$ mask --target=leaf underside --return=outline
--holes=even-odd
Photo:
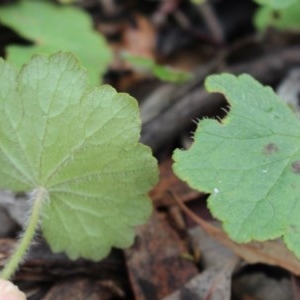
[[[101,80],[101,76],[106,70],[112,56],[111,52],[104,39],[100,34],[93,30],[93,25],[89,15],[82,10],[75,7],[57,5],[46,1],[32,0],[24,0],[12,5],[2,5],[0,11],[0,19],[2,23],[16,31],[19,34],[33,43],[33,45],[9,45],[6,50],[6,59],[16,64],[19,68],[35,54],[49,54],[59,51],[69,51],[76,54],[83,66],[87,68],[89,72],[89,77],[92,84],[97,85]]]
[[[235,76],[227,74],[209,76],[206,82],[206,87],[209,92],[218,92],[224,94],[230,105],[230,111],[225,119],[221,123],[215,120],[208,119],[200,121],[194,137],[195,141],[191,148],[186,151],[176,150],[173,157],[175,161],[174,170],[179,177],[186,181],[194,188],[211,194],[208,199],[209,208],[215,217],[223,222],[223,227],[232,239],[238,242],[248,242],[252,240],[263,241],[282,237],[290,250],[300,257],[300,123],[287,105],[283,103],[276,95],[271,88],[263,86],[248,75]]]
[[[10,189],[14,191],[30,191],[41,187],[47,190],[49,198],[43,205],[42,231],[54,252],[65,251],[72,258],[82,257],[98,260],[107,255],[111,247],[127,247],[132,243],[134,234],[133,227],[146,221],[151,211],[151,205],[147,193],[157,180],[157,170],[156,161],[147,147],[138,143],[140,130],[140,123],[137,102],[127,94],[119,94],[112,88],[106,85],[92,90],[87,90],[87,74],[79,65],[77,60],[72,54],[60,53],[49,56],[36,56],[18,73],[8,62],[0,61],[0,108],[1,112],[0,123],[0,176],[1,188]]]

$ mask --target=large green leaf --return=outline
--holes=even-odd
[[[1,60],[0,65],[0,187],[17,191],[28,191],[36,189],[46,189],[50,200],[45,202],[43,207],[42,230],[53,251],[66,251],[72,259],[80,256],[97,260],[105,256],[112,246],[125,247],[131,244],[134,236],[133,227],[145,221],[151,212],[151,204],[146,194],[157,180],[157,166],[149,148],[138,143],[140,130],[140,123],[137,102],[127,94],[119,94],[112,88],[107,85],[87,91],[87,73],[82,70],[74,56],[70,54],[61,53],[50,56],[35,56],[18,74],[10,64]]]
[[[59,51],[70,51],[76,54],[84,66],[88,69],[91,82],[95,85],[101,82],[101,76],[106,69],[111,59],[111,53],[104,39],[100,34],[93,30],[90,16],[82,10],[76,8],[76,7],[56,5],[46,1],[28,0],[24,0],[15,4],[2,6],[0,10],[0,21],[4,24],[12,28],[22,36],[33,42],[34,46],[29,46],[11,45],[7,47],[7,59],[13,62],[19,67],[29,60],[33,54],[49,54]]]
[[[208,200],[208,205],[214,216],[223,222],[224,228],[232,239],[238,242],[247,242],[253,240],[263,241],[283,237],[286,245],[300,258],[300,123],[289,107],[278,98],[271,88],[263,86],[248,75],[236,76],[225,74],[210,76],[205,83],[209,92],[219,92],[225,95],[229,102],[231,107],[227,117],[221,122],[208,119],[199,122],[197,130],[194,137],[195,141],[191,148],[186,151],[177,150],[174,154],[174,169],[177,175],[189,183],[192,187],[211,194]]]

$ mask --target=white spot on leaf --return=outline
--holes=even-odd
[[[220,192],[218,188],[214,188],[213,190],[214,194],[218,194]]]

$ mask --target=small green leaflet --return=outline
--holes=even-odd
[[[154,60],[148,57],[138,56],[133,55],[129,53],[124,52],[122,55],[124,59],[128,61],[131,65],[139,71],[147,73],[147,72],[151,73],[157,78],[163,81],[175,83],[182,83],[192,79],[193,75],[189,72],[177,69],[164,65],[156,64]]]
[[[44,203],[41,224],[44,235],[54,252],[65,251],[72,258],[82,257],[98,260],[106,256],[112,246],[126,248],[132,243],[134,235],[133,227],[146,221],[151,211],[151,203],[147,195],[148,191],[157,181],[157,163],[149,148],[139,143],[140,122],[137,102],[127,94],[119,94],[109,86],[103,86],[91,90],[87,90],[87,73],[82,69],[74,56],[66,53],[60,53],[49,56],[35,56],[18,74],[12,65],[2,60],[0,62],[0,176],[1,188],[16,191],[28,191],[45,188],[50,199]]]
[[[207,119],[200,121],[194,137],[195,141],[190,149],[186,151],[176,150],[173,157],[175,161],[174,168],[175,173],[194,188],[211,194],[208,199],[208,206],[214,216],[223,222],[223,227],[230,237],[237,242],[248,242],[252,240],[263,241],[282,237],[290,250],[300,258],[300,130],[300,123],[289,107],[280,100],[270,87],[265,87],[248,75],[235,76],[227,74],[209,76],[206,81],[206,87],[209,92],[218,92],[225,95],[231,107],[227,117],[221,123],[216,120]]]
[[[300,0],[290,1],[292,3],[286,3],[286,1],[281,1],[282,5],[277,7],[277,10],[275,10],[275,7],[269,6],[263,6],[257,10],[254,18],[254,22],[257,29],[262,30],[270,26],[283,30],[287,30],[298,31],[300,30]]]
[[[297,1],[299,0],[296,0],[263,0],[253,0],[257,3],[261,5],[267,6],[273,9],[281,9],[289,6]]]
[[[203,4],[208,0],[192,0],[192,3],[197,4],[195,5],[199,4]]]
[[[0,12],[0,22],[13,29],[23,37],[33,42],[33,46],[9,45],[6,49],[7,59],[20,67],[26,62],[35,54],[50,54],[59,51],[70,51],[76,54],[83,66],[88,69],[91,83],[95,86],[101,82],[101,76],[105,71],[111,59],[112,55],[110,50],[101,34],[93,30],[93,25],[90,16],[81,9],[70,6],[64,6],[51,3],[47,1],[33,0],[23,0],[10,5],[1,5]]]

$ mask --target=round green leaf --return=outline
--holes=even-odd
[[[263,241],[283,237],[287,245],[296,255],[300,257],[300,152],[300,123],[289,107],[278,98],[271,88],[263,86],[248,75],[235,76],[224,74],[207,77],[206,86],[209,92],[219,92],[225,95],[230,105],[230,111],[225,119],[221,122],[207,119],[199,122],[194,138],[195,142],[189,150],[185,151],[176,150],[173,157],[175,161],[174,170],[178,176],[189,183],[192,187],[210,194],[208,201],[209,207],[214,216],[223,222],[224,228],[232,239],[238,242],[247,242],[252,240]]]
[[[0,61],[0,107],[1,111],[0,124],[0,176],[1,188],[7,188],[16,191],[28,191],[40,188],[46,189],[49,200],[45,202],[43,208],[42,229],[45,237],[54,251],[66,251],[71,258],[83,257],[98,260],[107,255],[111,247],[127,247],[132,243],[134,234],[133,227],[146,221],[151,211],[151,205],[147,193],[157,180],[157,164],[148,147],[139,144],[140,122],[137,102],[127,94],[119,94],[112,88],[108,86],[99,87],[92,90],[87,89],[87,74],[79,65],[75,57],[71,54],[60,53],[50,56],[36,56],[24,67],[18,75],[8,62]]]

